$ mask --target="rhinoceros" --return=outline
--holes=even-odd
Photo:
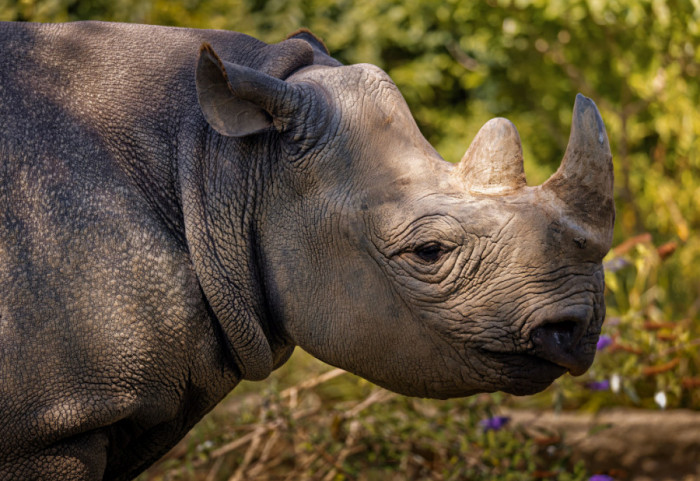
[[[422,136],[404,100],[388,75],[374,65],[340,65],[312,33],[303,30],[274,45],[233,32],[91,22],[54,25],[2,23],[0,30],[0,479],[129,480],[158,459],[242,379],[261,380],[287,360],[295,347],[394,391],[413,396],[449,398],[499,390],[520,395],[540,391],[564,373],[583,374],[591,364],[605,311],[602,258],[610,248],[614,218],[612,160],[604,124],[592,100],[577,96],[569,144],[559,170],[541,186],[526,185],[520,140],[514,125],[501,117],[488,122],[478,133],[460,163],[446,163]]]

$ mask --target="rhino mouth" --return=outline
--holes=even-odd
[[[490,358],[502,364],[507,374],[516,375],[520,373],[532,379],[543,378],[556,378],[566,373],[569,369],[559,363],[538,355],[530,353],[512,353],[485,351]]]
[[[567,372],[568,368],[537,355],[529,353],[511,353],[483,350],[482,352],[493,362],[498,363],[505,382],[498,389],[511,394],[520,395],[527,395],[536,393],[545,389],[555,380]]]
[[[572,376],[579,376],[584,374],[593,362],[593,356],[587,353],[580,344],[573,347],[567,347],[563,348],[561,343],[554,338],[542,338],[534,337],[533,341],[536,347],[532,355],[545,361],[556,364],[567,370]]]
[[[543,340],[536,338],[534,334],[532,338],[534,347],[524,352],[514,352],[494,351],[482,349],[482,354],[492,362],[500,365],[500,371],[505,381],[498,389],[516,395],[529,395],[542,391],[558,378],[568,372],[574,376],[578,376],[586,372],[592,363],[594,356],[588,353],[585,347],[588,343],[579,342],[574,346],[564,343],[556,343],[552,345],[548,339]],[[551,337],[556,341],[556,335]],[[566,340],[563,336],[560,340]]]
[[[521,366],[523,371],[529,376],[539,377],[560,376],[568,371],[574,376],[579,376],[585,373],[593,362],[597,337],[591,332],[587,332],[591,324],[592,310],[587,309],[570,309],[536,326],[525,336],[528,341],[526,348],[510,350],[492,349],[487,348],[482,350],[487,356],[514,368]]]

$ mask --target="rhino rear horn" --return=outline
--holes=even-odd
[[[494,118],[487,122],[479,131],[463,157],[458,167],[457,173],[465,181],[467,189],[472,193],[481,194],[504,195],[515,191],[526,185],[526,181],[523,164],[523,152],[518,132],[514,125],[505,118]]]
[[[615,214],[613,195],[613,171],[612,156],[606,131],[600,114],[594,102],[578,93],[575,101],[570,138],[563,160],[559,168],[542,187],[562,199],[573,216],[599,231],[602,237],[601,242],[608,244],[612,241],[612,229]]]
[[[274,125],[276,120],[281,120],[281,126],[285,119],[293,116],[297,104],[294,88],[286,82],[253,69],[221,60],[208,43],[202,45],[196,71],[196,87],[199,104],[205,118],[215,130],[223,135],[237,137],[249,135],[265,130]]]

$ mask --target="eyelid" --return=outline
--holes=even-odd
[[[422,262],[431,265],[436,263],[443,259],[445,255],[449,253],[449,250],[439,242],[429,242],[420,246],[419,246],[412,251],[412,254]]]
[[[452,251],[458,247],[458,244],[451,242],[445,241],[439,240],[441,241],[429,241],[423,244],[421,244],[414,248],[414,253],[422,249],[431,247],[434,245],[440,248],[440,250],[443,255],[448,253]]]
[[[440,247],[444,254],[450,252],[458,246],[458,243],[443,239],[436,239],[424,241],[419,239],[415,239],[415,242],[408,243],[390,254],[391,256],[409,253],[414,253],[420,249],[428,247],[434,244],[440,246]]]
[[[440,215],[429,215],[416,220],[391,236],[385,236],[393,239],[384,243],[384,251],[388,257],[393,257],[418,248],[431,242],[436,242],[442,245],[448,251],[452,250],[463,244],[465,235],[463,226],[450,216]]]

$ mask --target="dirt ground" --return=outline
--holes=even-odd
[[[583,459],[591,472],[613,474],[616,480],[633,481],[700,481],[700,412],[681,410],[660,411],[616,409],[593,414],[540,412],[536,411],[514,411],[506,413],[512,418],[512,425],[519,425],[538,433],[552,433],[563,438],[568,446],[572,446],[575,459]]]

